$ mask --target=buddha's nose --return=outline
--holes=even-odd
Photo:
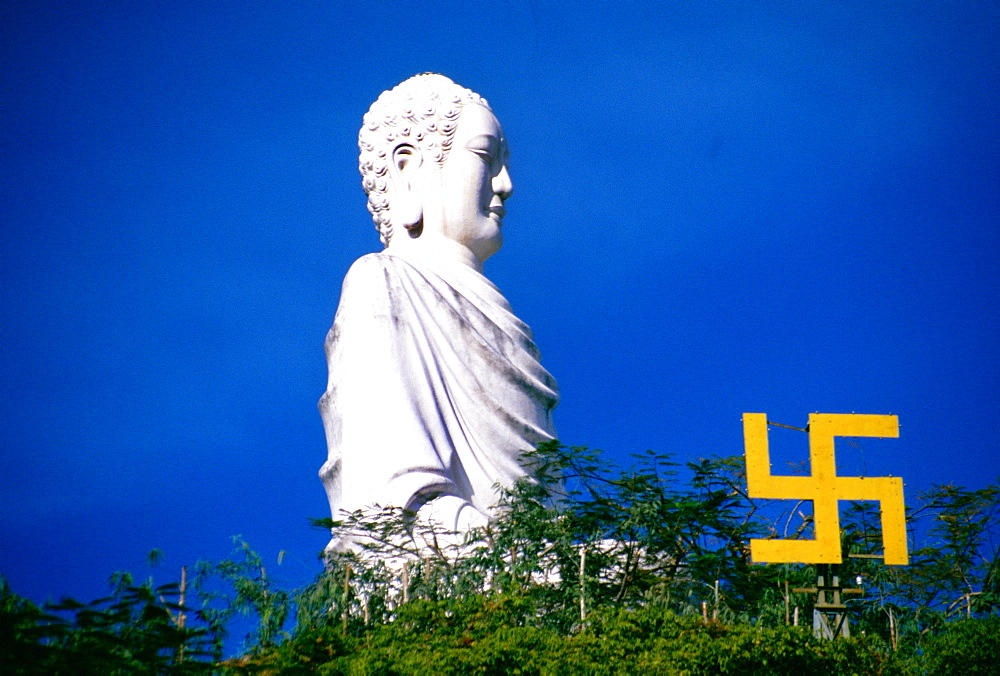
[[[498,195],[503,200],[509,199],[513,191],[513,185],[507,167],[503,166],[500,172],[494,177],[492,182],[494,193]]]

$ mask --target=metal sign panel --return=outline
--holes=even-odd
[[[813,506],[815,540],[754,539],[750,541],[752,559],[756,562],[791,563],[840,563],[842,559],[838,500],[871,500],[880,502],[881,521],[885,564],[908,565],[902,478],[896,477],[837,477],[834,453],[834,437],[898,437],[898,417],[893,415],[832,414],[820,413],[810,414],[808,427],[810,452],[811,476],[775,476],[771,474],[766,413],[743,413],[748,490],[750,498],[802,500],[812,500]]]

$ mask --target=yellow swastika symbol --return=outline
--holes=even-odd
[[[834,437],[898,437],[898,417],[893,415],[830,414],[818,413],[809,415],[809,436],[811,476],[775,476],[771,475],[766,415],[761,413],[743,413],[748,490],[750,498],[798,500],[812,500],[815,540],[751,539],[751,558],[756,562],[791,563],[838,563],[842,562],[838,500],[876,500],[880,502],[881,521],[885,564],[906,565],[908,561],[902,479],[898,477],[859,477],[837,476],[834,453]]]

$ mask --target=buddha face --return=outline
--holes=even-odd
[[[424,233],[436,232],[468,249],[481,263],[498,251],[502,244],[502,222],[505,211],[504,202],[511,195],[513,187],[508,171],[509,152],[502,128],[493,113],[487,107],[477,104],[468,104],[463,107],[451,148],[439,174],[440,185],[437,199],[424,204]]]

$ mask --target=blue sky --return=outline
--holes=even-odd
[[[741,413],[750,410],[799,427],[812,411],[898,414],[901,438],[838,446],[843,472],[903,476],[909,500],[936,482],[981,488],[1000,476],[996,418],[1000,405],[1000,10],[995,2],[557,2],[137,3],[4,1],[0,29],[0,168],[0,386],[0,571],[18,592],[34,599],[101,596],[111,571],[140,568],[152,547],[167,553],[159,581],[174,579],[179,566],[228,554],[231,535],[241,534],[271,563],[274,578],[299,585],[315,575],[326,536],[306,523],[328,510],[317,472],[327,452],[315,403],[326,385],[322,343],[336,308],[341,280],[353,259],[379,248],[357,173],[356,135],[363,113],[379,93],[418,71],[439,71],[488,98],[510,138],[514,190],[505,220],[506,245],[485,270],[534,330],[546,366],[562,386],[556,424],[563,442],[605,449],[619,463],[646,449],[674,453],[679,461],[742,453]],[[806,437],[774,432],[776,462],[806,459]]]

